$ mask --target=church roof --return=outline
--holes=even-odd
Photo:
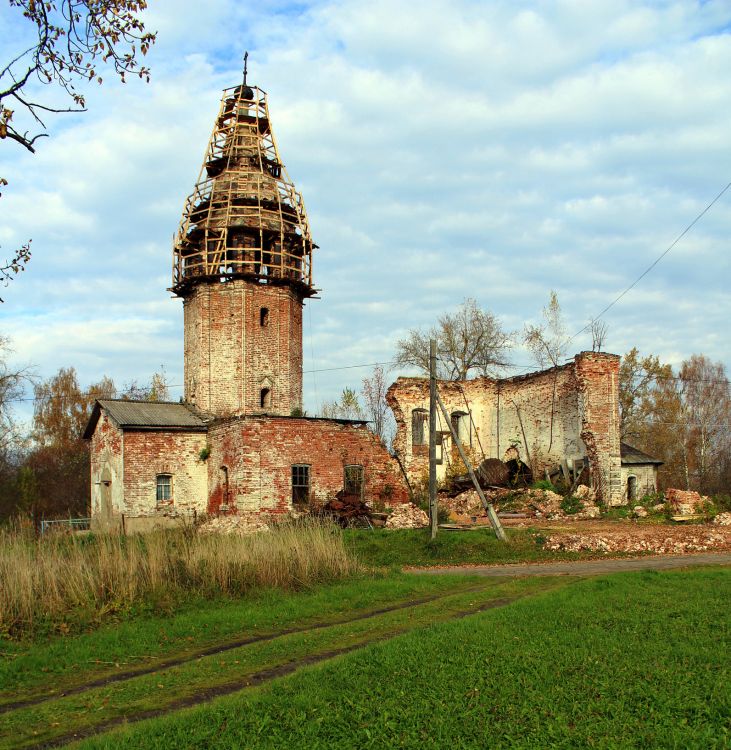
[[[190,409],[187,405],[175,402],[165,402],[122,400],[103,399],[97,401],[83,436],[87,440],[93,433],[103,408],[122,429],[183,429],[191,431],[207,431],[206,423]]]

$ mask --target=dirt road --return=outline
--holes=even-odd
[[[406,569],[405,572],[423,574],[465,574],[498,577],[527,576],[546,576],[565,575],[586,576],[633,570],[664,570],[683,567],[709,565],[731,565],[731,553],[703,553],[701,554],[665,556],[650,556],[641,558],[559,562],[527,564],[516,564],[500,566],[453,566]]]

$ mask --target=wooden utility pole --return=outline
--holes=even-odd
[[[480,486],[471,464],[463,449],[461,442],[438,392],[435,392],[437,402],[450,429],[453,442],[457,447],[461,458],[467,469],[468,473],[483,506],[487,512],[489,519],[498,539],[502,541],[507,541],[507,537],[503,528],[492,505],[487,500]]]
[[[436,381],[436,341],[431,338],[430,343],[429,365],[430,371],[430,392],[429,415],[429,504],[431,524],[431,539],[436,539],[438,524],[437,490],[436,469],[436,415],[437,405],[436,400],[437,396]]]

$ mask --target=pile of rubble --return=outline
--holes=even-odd
[[[357,494],[346,494],[341,491],[332,499],[327,502],[323,507],[323,511],[334,519],[338,524],[344,528],[356,524],[360,521],[369,521],[371,512],[370,509],[364,501]]]
[[[724,512],[724,513],[717,514],[713,520],[713,524],[723,526],[731,526],[731,512]]]
[[[223,534],[248,535],[263,531],[269,531],[269,525],[258,516],[250,514],[243,515],[230,515],[214,517],[207,520],[198,527],[198,532],[202,534]]]
[[[500,512],[504,507],[512,512],[523,513],[528,516],[550,520],[567,518],[580,519],[598,518],[602,512],[596,504],[596,495],[594,490],[585,485],[579,485],[572,495],[581,501],[582,509],[576,513],[568,514],[561,508],[565,498],[553,491],[538,489],[508,490],[494,487],[484,492],[486,498]],[[461,493],[454,497],[440,497],[439,504],[448,510],[454,521],[464,520],[460,517],[482,517],[486,515],[476,490],[471,489]]]
[[[639,533],[639,526],[631,530],[606,531],[599,534],[553,534],[546,540],[544,548],[548,550],[577,552],[582,551],[638,553],[648,552],[662,554],[680,554],[713,550],[731,550],[731,530],[713,530],[699,526],[679,528],[660,526],[650,529],[645,533]]]
[[[665,490],[665,499],[674,514],[679,515],[693,515],[702,513],[705,504],[710,499],[694,491],[684,491],[672,488]]]
[[[386,522],[386,528],[393,529],[410,529],[421,528],[427,526],[429,522],[428,515],[422,510],[412,503],[397,506]]]

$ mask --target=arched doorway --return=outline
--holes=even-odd
[[[628,477],[627,484],[627,497],[628,501],[633,501],[637,500],[637,480],[636,476],[632,475]]]

